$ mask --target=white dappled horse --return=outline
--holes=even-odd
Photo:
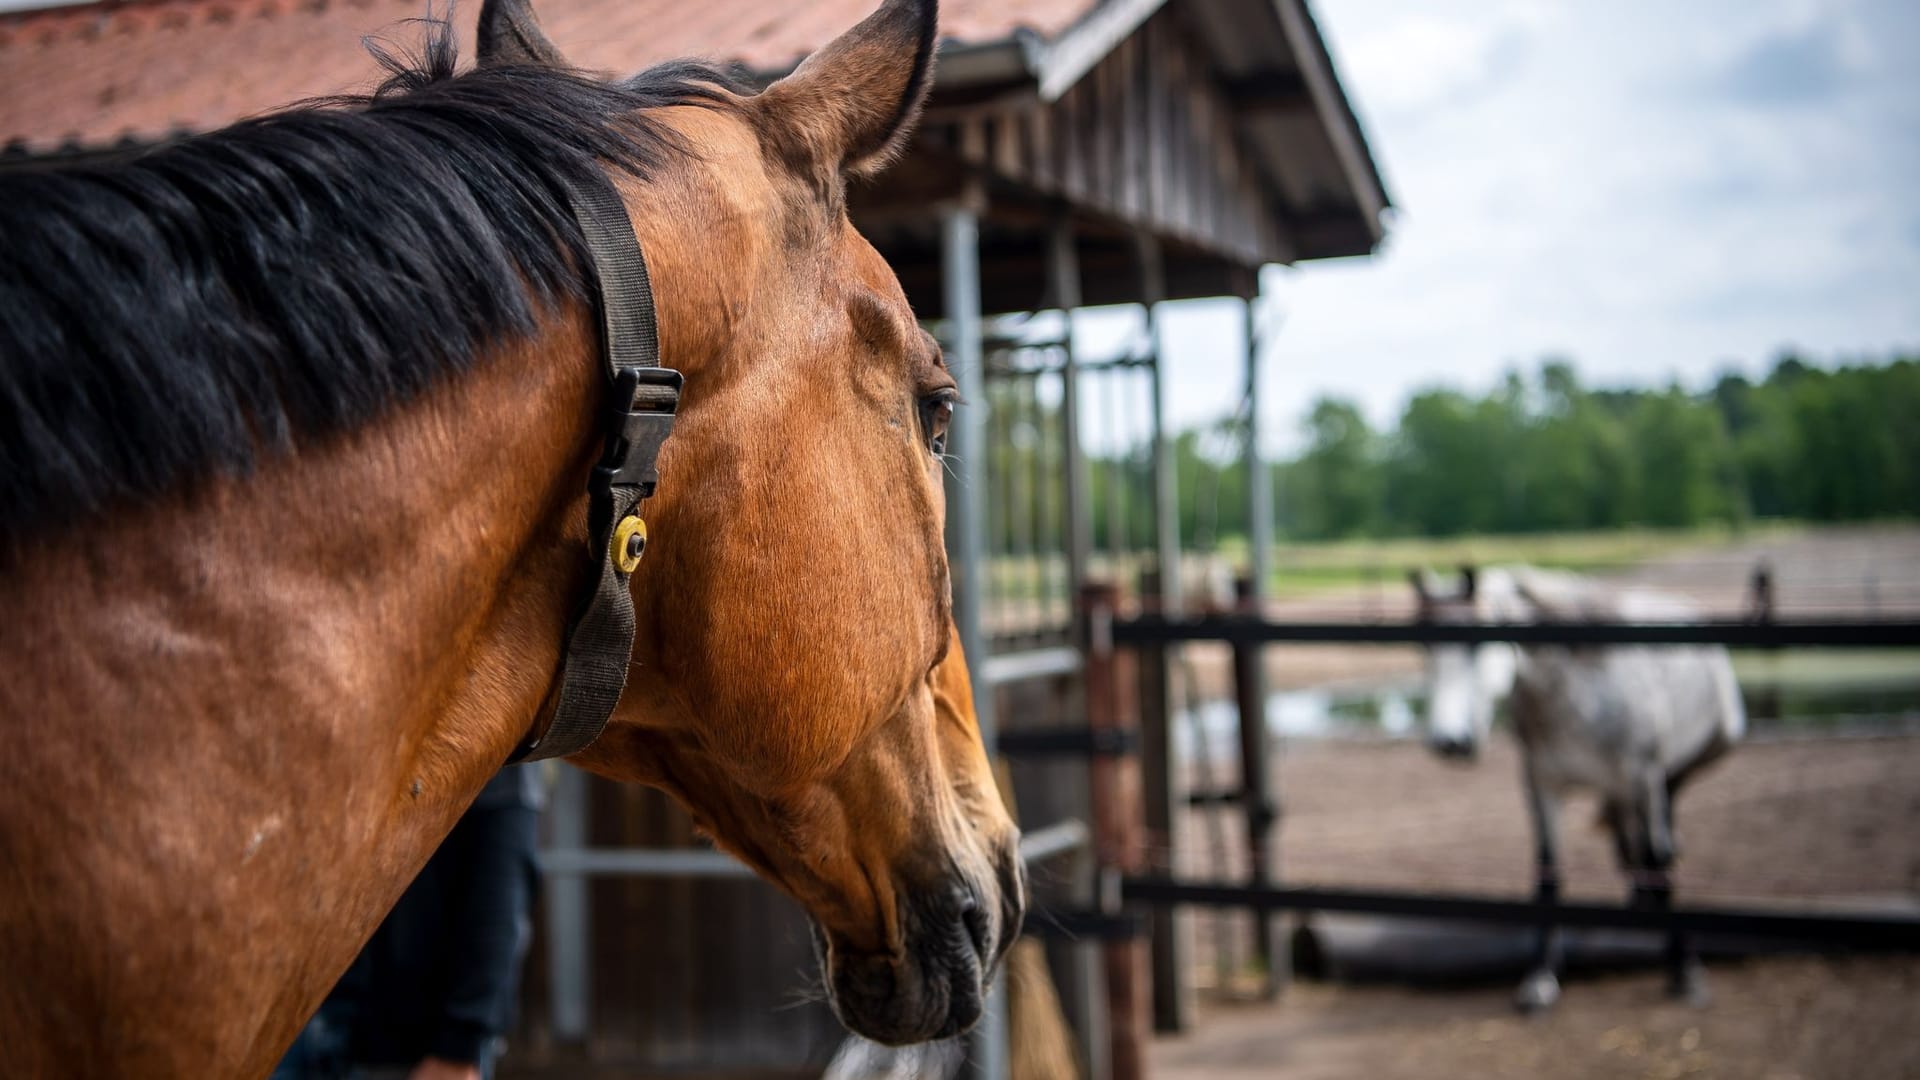
[[[1559,893],[1556,827],[1560,803],[1567,794],[1583,790],[1596,793],[1636,904],[1665,908],[1672,904],[1673,800],[1685,781],[1732,746],[1744,733],[1745,715],[1726,650],[1718,646],[1617,646],[1518,645],[1499,643],[1434,645],[1428,647],[1428,731],[1431,748],[1448,757],[1471,758],[1487,737],[1498,704],[1504,701],[1523,752],[1523,776],[1537,844],[1537,898],[1556,903]],[[1451,584],[1425,572],[1412,575],[1423,619],[1439,622],[1679,622],[1699,616],[1687,602],[1653,590],[1611,587],[1574,575],[1518,566],[1464,570]],[[1549,1007],[1559,998],[1560,933],[1548,926],[1540,934],[1533,968],[1517,991],[1517,1004],[1526,1011]],[[1705,976],[1685,934],[1675,931],[1668,939],[1670,992],[1697,1003],[1706,1000]]]

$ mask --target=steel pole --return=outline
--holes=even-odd
[[[954,205],[942,212],[943,284],[947,323],[946,358],[965,404],[955,410],[950,428],[947,476],[947,544],[952,575],[953,615],[972,670],[979,672],[988,655],[983,623],[986,567],[985,522],[986,404],[977,212],[969,206]],[[989,992],[984,1014],[972,1037],[971,1074],[977,1080],[1005,1080],[1009,1074],[1004,977],[997,977]],[[974,703],[980,730],[990,756],[994,752],[997,727],[993,686],[981,677],[974,680]]]

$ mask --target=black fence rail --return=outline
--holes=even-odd
[[[1920,620],[1798,620],[1792,621],[1716,620],[1650,623],[1548,621],[1504,624],[1333,621],[1315,622],[1276,621],[1250,614],[1214,614],[1181,617],[1147,613],[1111,622],[1111,643],[1125,647],[1211,641],[1242,645],[1280,643],[1426,644],[1505,642],[1520,644],[1604,645],[1723,645],[1736,648],[1815,647],[1824,648],[1883,648],[1920,647]]]
[[[1151,965],[1142,925],[1124,914],[1196,906],[1263,912],[1285,910],[1357,913],[1385,917],[1694,933],[1791,940],[1817,947],[1867,951],[1920,952],[1920,911],[1865,912],[1816,907],[1778,908],[1726,906],[1635,907],[1573,902],[1548,902],[1406,889],[1281,886],[1269,841],[1275,820],[1264,767],[1244,767],[1241,788],[1229,793],[1204,793],[1207,805],[1236,805],[1245,815],[1249,873],[1241,882],[1175,877],[1168,869],[1173,832],[1171,759],[1162,736],[1172,717],[1150,672],[1165,672],[1172,646],[1196,641],[1230,644],[1243,764],[1266,760],[1264,697],[1258,676],[1263,646],[1280,643],[1387,645],[1510,643],[1526,645],[1721,645],[1733,648],[1920,648],[1920,618],[1850,615],[1828,618],[1780,617],[1764,599],[1747,618],[1711,618],[1685,622],[1558,621],[1494,624],[1417,621],[1282,621],[1248,611],[1175,616],[1153,611],[1122,615],[1117,588],[1091,583],[1079,596],[1089,735],[1135,747],[1131,754],[1093,756],[1092,739],[1072,750],[1089,756],[1094,847],[1105,886],[1084,927],[1105,937],[1114,1046],[1144,1047],[1148,997],[1156,1025],[1170,1031],[1160,1005],[1180,997],[1181,965],[1160,963],[1158,935]],[[1276,971],[1270,920],[1255,919],[1253,949],[1270,971]]]

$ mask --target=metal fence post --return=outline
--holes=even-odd
[[[1271,834],[1279,816],[1278,801],[1270,790],[1270,741],[1265,712],[1265,682],[1261,665],[1264,650],[1259,644],[1236,641],[1231,648],[1233,681],[1237,708],[1241,778],[1240,804],[1245,816],[1248,857],[1248,882],[1257,888],[1273,885],[1277,875]],[[1288,977],[1286,954],[1275,948],[1275,912],[1249,908],[1252,925],[1252,952],[1263,973],[1265,995],[1275,995]],[[1235,583],[1243,607],[1254,604],[1255,588],[1252,581],[1244,577]]]
[[[1272,484],[1261,449],[1262,382],[1260,369],[1261,343],[1258,337],[1258,297],[1244,300],[1246,387],[1248,407],[1245,460],[1248,476],[1248,531],[1249,553],[1248,574],[1252,582],[1250,597],[1256,607],[1272,585],[1270,580],[1273,540]]]
[[[977,674],[988,656],[983,624],[986,566],[984,480],[987,463],[983,331],[980,290],[978,214],[971,205],[950,205],[942,211],[943,280],[947,318],[946,356],[965,404],[954,412],[949,436],[947,541],[953,585],[953,614],[968,661]],[[982,1019],[973,1036],[970,1059],[976,1080],[1004,1080],[1008,1075],[1007,1018],[1003,976],[991,987]],[[984,678],[976,678],[974,703],[980,730],[990,755],[994,752],[996,725],[994,690]]]
[[[1049,240],[1048,261],[1052,300],[1061,310],[1064,323],[1065,354],[1062,375],[1062,434],[1065,474],[1064,526],[1069,595],[1085,583],[1091,554],[1091,522],[1090,479],[1081,436],[1080,413],[1081,384],[1079,367],[1072,339],[1073,316],[1081,301],[1080,275],[1072,220],[1063,216],[1053,227]]]
[[[552,1036],[558,1042],[581,1042],[587,1038],[590,1021],[590,983],[591,927],[586,878],[578,872],[548,870],[544,899]],[[555,782],[547,813],[548,851],[576,851],[587,847],[587,775],[576,768],[555,763]]]

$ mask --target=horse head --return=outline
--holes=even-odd
[[[605,735],[573,761],[607,777],[659,786],[674,795],[713,839],[805,905],[815,923],[834,1006],[849,1028],[892,1044],[957,1034],[980,1015],[987,976],[1018,930],[1024,897],[1013,826],[997,795],[972,716],[963,658],[953,641],[940,462],[956,388],[937,344],[917,323],[893,272],[848,221],[846,184],[881,168],[904,140],[930,85],[937,15],[932,0],[892,1],[759,94],[721,90],[716,99],[654,113],[689,152],[643,181],[617,177],[654,280],[663,359],[687,378],[678,421],[659,461],[662,490],[646,507],[653,541],[632,580],[638,630],[628,690]],[[482,65],[564,65],[523,0],[490,0],[480,18]]]
[[[1436,643],[1426,646],[1427,722],[1429,748],[1448,759],[1473,760],[1488,735],[1499,703],[1512,691],[1517,668],[1517,651],[1507,643]],[[1516,609],[1502,598],[1512,594],[1511,578],[1501,569],[1480,570],[1464,565],[1454,583],[1446,583],[1426,568],[1409,574],[1417,598],[1417,618],[1425,623],[1454,624],[1494,621],[1511,616]]]

